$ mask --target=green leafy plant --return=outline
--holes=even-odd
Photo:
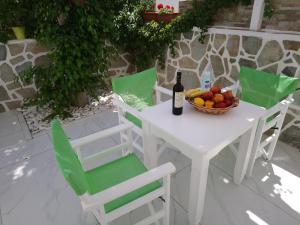
[[[140,3],[143,7],[145,11],[146,11],[150,12],[155,11],[155,1],[153,0],[141,0]]]
[[[195,26],[201,28],[199,41],[204,39],[205,33],[219,9],[250,0],[214,0],[194,1],[192,9],[183,13],[169,23],[157,22],[144,22],[142,15],[146,10],[153,10],[153,1],[127,0],[106,1],[90,0],[44,0],[36,3],[34,9],[34,15],[38,20],[35,33],[38,41],[46,44],[49,48],[49,65],[42,67],[35,67],[25,73],[21,78],[26,82],[35,81],[38,89],[36,98],[30,101],[39,106],[47,106],[52,109],[52,113],[47,118],[51,118],[57,115],[64,117],[71,116],[69,110],[80,92],[86,92],[91,96],[96,97],[97,90],[106,88],[106,74],[112,56],[117,51],[131,53],[139,71],[150,66],[158,59],[163,67],[165,59],[165,49],[170,48],[173,55],[175,54],[175,41],[178,35],[189,31]]]
[[[110,64],[110,56],[115,53],[114,48],[106,43],[113,30],[113,17],[120,8],[122,1],[118,1],[112,6],[109,1],[98,1],[94,0],[78,1],[72,1],[66,0],[62,1],[44,0],[37,4],[35,10],[36,16],[39,20],[36,29],[36,36],[39,42],[45,43],[49,48],[48,58],[51,63],[49,65],[41,67],[35,67],[23,74],[20,79],[28,82],[34,80],[38,90],[36,98],[29,102],[41,106],[47,106],[52,109],[52,113],[48,117],[49,119],[57,115],[63,118],[70,116],[69,110],[76,100],[77,97],[80,92],[86,92],[91,96],[96,97],[97,90],[106,88],[106,79],[105,74]]]
[[[264,17],[267,17],[269,19],[273,16],[274,12],[275,11],[271,0],[265,0],[265,6],[264,13]]]
[[[130,52],[134,57],[134,62],[137,66],[138,70],[142,70],[152,65],[157,58],[163,68],[164,67],[165,57],[165,49],[170,48],[172,53],[175,54],[175,43],[176,37],[182,33],[188,32],[195,26],[200,28],[200,41],[204,41],[204,36],[208,29],[208,26],[213,23],[213,19],[219,9],[232,6],[239,3],[250,4],[252,0],[210,0],[198,1],[194,0],[192,9],[185,12],[169,23],[158,22],[152,21],[148,23],[144,22],[141,15],[144,11],[143,5],[138,2],[132,3],[133,2],[127,3],[116,17],[114,23],[116,30],[115,35],[111,38],[112,43],[120,49]],[[164,7],[159,6],[162,10]]]
[[[14,39],[11,27],[20,26],[25,26],[26,30],[27,36],[32,36],[36,21],[33,13],[28,13],[31,12],[34,5],[36,4],[37,0],[1,0],[0,3],[0,42],[5,42],[9,39]]]

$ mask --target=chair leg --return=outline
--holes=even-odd
[[[282,127],[285,117],[286,114],[288,109],[288,105],[287,105],[281,110],[280,114],[281,112],[281,119],[278,121],[277,126],[277,130],[275,130],[275,136],[273,141],[272,139],[272,142],[268,148],[268,151],[267,160],[271,160],[274,153],[275,147],[277,143]]]
[[[164,209],[164,212],[163,225],[169,225],[170,215],[170,175],[167,175],[169,176],[163,178],[163,182],[165,190],[165,192],[164,197],[163,195],[165,201],[163,205]]]
[[[151,216],[155,215],[155,210],[153,206],[152,202],[150,202],[147,204],[150,212]],[[156,220],[155,225],[160,225],[158,220],[157,222]]]
[[[249,160],[248,165],[246,176],[249,177],[253,176],[252,175],[252,171],[253,171],[254,164],[256,160],[259,149],[259,148],[263,133],[263,128],[265,124],[265,120],[260,120],[256,131],[255,137],[253,143],[252,149]]]
[[[96,218],[98,222],[102,225],[107,225],[109,224],[105,222],[107,221],[104,221],[100,214],[99,210],[93,209],[92,212],[93,214]]]

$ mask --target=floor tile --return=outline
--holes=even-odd
[[[24,136],[23,132],[21,131],[20,131],[9,135],[0,137],[0,149],[1,149],[8,146],[14,145],[18,143],[21,143],[27,140],[26,139]]]
[[[0,119],[5,119],[10,118],[14,117],[12,118],[18,117],[18,112],[16,110],[12,110],[12,111],[0,113]]]
[[[160,165],[164,163],[171,162],[173,163],[176,169],[176,174],[184,168],[191,164],[191,160],[186,157],[178,151],[170,148],[165,148],[159,158],[158,163]]]
[[[13,116],[15,117],[9,117],[0,119],[0,137],[6,136],[12,134],[14,134],[16,132],[22,131],[22,129],[21,127],[17,116]]]
[[[243,184],[278,207],[280,207],[283,211],[292,216],[300,221],[300,205],[296,199],[300,199],[300,191],[298,187],[300,183],[300,154],[297,150],[282,142],[278,141],[274,153],[272,160],[268,162],[262,159],[257,159],[253,171],[252,177],[244,180]],[[210,162],[214,165],[225,172],[232,177],[235,163],[235,156],[228,148],[223,151]]]
[[[284,224],[294,225],[299,224],[299,221],[289,215],[276,206],[275,206],[264,198],[243,185],[238,186],[232,183],[232,178],[221,170],[213,166],[210,166],[207,190],[206,195],[204,212],[201,224],[203,225],[218,224],[222,225],[227,224],[240,224],[247,225],[258,223],[259,221],[263,224],[279,225]],[[171,186],[172,188],[172,196],[178,203],[181,206],[186,210],[188,206],[188,192],[185,190],[189,190],[190,167],[187,167],[173,177]]]
[[[30,140],[23,139],[16,142],[16,144],[5,147],[0,149],[0,168],[2,168],[9,165],[27,160],[39,153],[43,152],[51,148],[52,148],[52,144],[50,140],[50,137],[46,134],[40,136]]]
[[[79,200],[64,180],[55,162],[53,152],[45,152],[29,160],[0,170],[0,200],[3,223],[3,225],[18,225],[22,224],[41,225],[50,225],[61,224],[68,225],[97,224],[95,218],[91,215],[82,211]]]

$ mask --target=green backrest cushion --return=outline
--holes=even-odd
[[[88,189],[88,185],[85,177],[85,173],[78,158],[76,154],[72,148],[67,136],[61,126],[58,120],[52,120],[52,138],[55,151],[56,158],[58,162],[60,168],[66,181],[68,182],[75,192],[79,196],[85,193]]]
[[[275,105],[290,94],[294,92],[298,85],[299,80],[296,78],[290,77],[283,75],[278,75],[256,70],[251,68],[241,67],[240,74],[240,83],[242,91],[241,96],[241,100],[263,107],[267,109]]]
[[[154,105],[153,98],[153,90],[156,80],[156,68],[152,68],[132,75],[112,78],[112,88],[115,93],[119,95],[123,99],[125,103],[134,108],[140,111],[144,109],[145,107]]]

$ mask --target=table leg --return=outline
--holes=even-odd
[[[252,156],[252,148],[258,123],[258,120],[257,120],[253,122],[253,125],[251,129],[250,129],[242,135],[239,146],[238,153],[235,166],[233,179],[235,183],[239,185],[242,181],[246,173],[248,164],[250,157],[251,154]]]
[[[149,123],[148,123],[145,121],[143,121],[143,138],[144,156],[144,163],[148,169],[153,168],[157,166],[158,154],[157,143],[157,139],[151,134],[150,127]]]
[[[190,184],[189,205],[189,219],[190,225],[197,225],[200,223],[203,212],[206,190],[208,171],[209,164],[209,160],[208,160],[203,157],[199,158],[192,159],[191,178]]]

